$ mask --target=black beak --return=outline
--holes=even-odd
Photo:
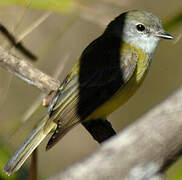
[[[173,36],[165,32],[158,32],[156,35],[157,37],[165,39],[173,39]]]

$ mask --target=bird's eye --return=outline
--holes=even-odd
[[[136,27],[138,31],[143,32],[145,30],[145,26],[142,24],[138,24]]]

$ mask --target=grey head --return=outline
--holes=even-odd
[[[107,33],[112,34],[118,36],[124,41],[138,48],[140,48],[149,54],[153,54],[154,51],[157,45],[160,38],[168,39],[172,39],[173,37],[169,34],[164,31],[161,20],[155,15],[153,13],[144,11],[142,10],[131,10],[120,15],[113,20],[108,26],[105,31],[106,35]]]

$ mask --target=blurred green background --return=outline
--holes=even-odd
[[[43,71],[51,75],[55,75],[60,71],[59,80],[63,80],[75,61],[80,55],[83,50],[88,44],[102,33],[106,25],[116,16],[125,11],[132,9],[141,9],[150,11],[159,16],[163,21],[168,31],[177,38],[173,41],[161,41],[159,46],[153,58],[152,66],[148,75],[142,86],[131,100],[125,105],[115,112],[109,117],[115,129],[119,131],[129,123],[135,120],[173,92],[178,87],[182,84],[182,25],[182,0],[155,0],[151,1],[141,0],[0,0],[0,22],[4,25],[18,38],[22,33],[28,29],[49,10],[53,11],[49,17],[22,40],[25,46],[38,56],[38,61],[33,64]],[[36,113],[30,120],[23,123],[24,118],[31,107],[39,98],[42,92],[17,78],[0,68],[0,121],[1,125],[0,132],[0,150],[2,149],[2,153],[0,152],[0,168],[2,168],[11,153],[12,153],[31,131],[40,118],[42,113],[47,109],[42,108],[41,111]],[[88,155],[96,149],[98,145],[91,137],[82,126],[79,125],[71,131],[53,148],[47,152],[45,151],[46,139],[41,145],[39,149],[39,162],[38,166],[39,176],[43,179],[56,173]],[[175,165],[167,171],[168,180],[182,180],[182,161],[179,160]],[[8,49],[11,47],[1,33],[0,36],[0,45]],[[27,170],[23,169],[24,176],[14,175],[11,179],[26,179]],[[20,53],[11,48],[11,52],[22,56]],[[0,179],[8,179],[4,175],[0,172]],[[171,18],[179,16],[174,20],[170,22]]]

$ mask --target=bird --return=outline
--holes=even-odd
[[[152,57],[160,39],[173,39],[173,36],[169,34],[163,29],[161,20],[155,15],[153,13],[142,10],[131,10],[121,14],[109,23],[103,33],[86,47],[73,67],[60,86],[48,107],[47,112],[43,119],[21,146],[13,155],[4,167],[4,171],[9,175],[17,171],[32,152],[43,140],[48,134],[52,133],[46,147],[47,150],[51,148],[68,132],[74,127],[80,123],[86,128],[97,142],[100,143],[115,135],[116,133],[111,124],[107,119],[107,116],[124,104],[133,96],[142,83],[145,78],[150,66]]]

